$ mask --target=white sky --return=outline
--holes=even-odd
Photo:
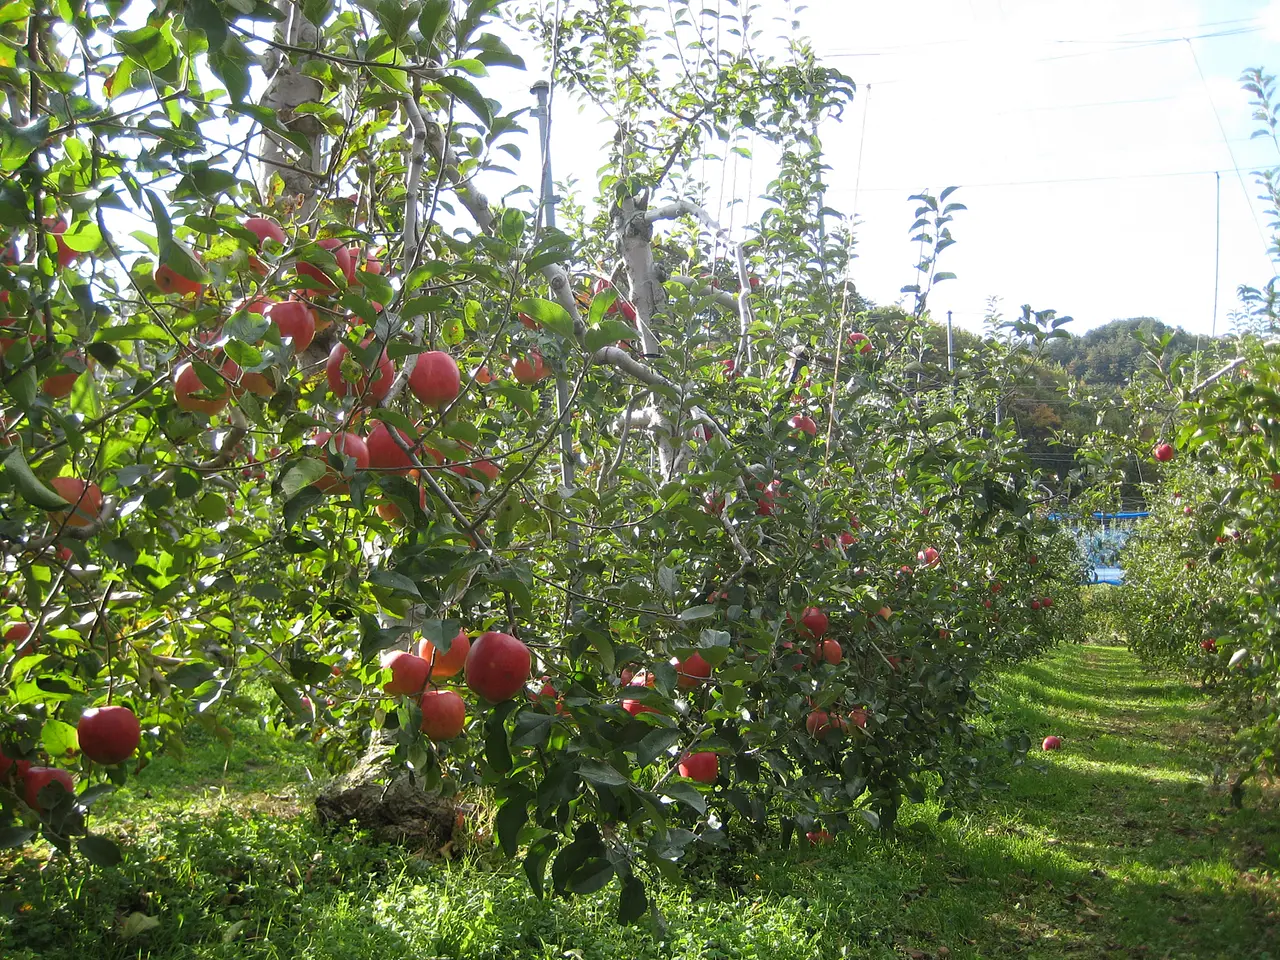
[[[1007,315],[1024,303],[1074,316],[1073,333],[1122,317],[1150,315],[1193,332],[1208,332],[1213,320],[1216,170],[1221,174],[1221,260],[1218,331],[1225,331],[1239,283],[1259,285],[1273,274],[1261,234],[1267,224],[1249,171],[1280,162],[1268,140],[1250,141],[1251,111],[1236,79],[1250,65],[1280,71],[1280,0],[867,0],[812,0],[796,15],[822,57],[858,82],[858,96],[843,121],[823,131],[830,171],[829,205],[859,216],[859,257],[853,277],[864,294],[881,303],[893,302],[912,277],[916,251],[908,239],[913,192],[959,184],[955,198],[969,206],[952,227],[958,243],[945,253],[942,267],[959,275],[936,289],[930,308],[940,320],[950,308],[958,324],[978,329],[988,296],[1000,296]],[[593,150],[614,132],[561,98],[554,109],[553,164],[557,180],[575,175],[590,189],[603,154]],[[755,161],[728,172],[741,197],[760,191],[774,170],[759,150]],[[502,78],[516,94],[537,77],[536,57],[529,57],[530,73]],[[520,175],[535,161],[536,141],[530,140]],[[510,108],[507,92],[488,88]],[[1246,186],[1233,171],[1233,152]]]

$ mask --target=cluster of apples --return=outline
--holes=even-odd
[[[421,729],[433,742],[452,739],[462,734],[466,717],[466,703],[456,691],[438,686],[438,682],[464,673],[465,682],[475,695],[492,704],[509,700],[525,687],[531,675],[532,655],[527,645],[511,635],[496,631],[485,632],[473,643],[465,630],[460,630],[443,654],[427,639],[420,640],[417,655],[404,651],[387,651],[381,658],[381,666],[391,672],[391,678],[384,688],[386,694],[419,696],[422,716]]]
[[[122,763],[135,753],[141,741],[141,727],[136,715],[128,708],[116,704],[85,709],[76,729],[80,752],[92,762],[110,766]],[[47,811],[41,795],[50,784],[58,784],[66,793],[75,793],[75,780],[71,773],[62,768],[33,765],[29,761],[10,758],[0,751],[0,786],[9,786],[21,792],[26,803],[39,814]]]
[[[679,775],[704,784],[713,784],[719,775],[720,765],[719,755],[712,751],[686,751],[677,760],[677,771]],[[713,671],[712,665],[699,653],[695,651],[683,659],[672,657],[671,664],[675,669],[678,689],[688,691],[698,689],[709,680]],[[634,717],[644,713],[661,713],[658,710],[625,693],[625,689],[652,688],[656,681],[654,675],[646,670],[634,671],[630,668],[621,670],[620,681],[624,691],[621,708]]]

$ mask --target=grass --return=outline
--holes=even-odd
[[[1123,648],[1071,647],[1001,677],[993,686],[996,729],[1062,735],[1064,748],[1008,770],[1008,790],[942,824],[934,802],[909,806],[890,839],[859,832],[830,848],[798,849],[715,864],[655,893],[660,918],[630,929],[616,926],[613,890],[567,902],[534,900],[520,876],[479,842],[453,864],[321,834],[305,813],[311,794],[307,747],[244,731],[229,755],[212,741],[191,743],[184,758],[163,758],[102,805],[100,827],[126,840],[130,856],[113,870],[69,870],[31,849],[0,873],[0,956],[14,960],[278,958],[534,958],[757,958],[1034,957],[1280,958],[1280,825],[1276,794],[1250,788],[1244,810],[1232,809],[1212,770],[1227,751],[1226,733],[1197,692],[1177,680],[1148,675]]]

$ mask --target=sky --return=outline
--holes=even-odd
[[[830,165],[828,203],[857,217],[857,253],[853,279],[861,292],[880,304],[898,301],[902,285],[913,283],[917,250],[908,240],[915,192],[959,186],[953,198],[967,205],[951,226],[956,241],[939,266],[958,275],[937,287],[929,306],[939,320],[951,309],[958,325],[979,330],[991,296],[1007,316],[1026,304],[1076,318],[1067,329],[1077,333],[1120,317],[1152,316],[1195,333],[1226,332],[1239,284],[1260,285],[1274,274],[1266,252],[1267,221],[1250,171],[1280,164],[1270,140],[1250,140],[1252,111],[1237,79],[1249,65],[1280,71],[1280,0],[897,0],[810,0],[792,13],[823,61],[849,74],[859,88],[852,107],[822,131]],[[557,181],[571,175],[591,186],[602,155],[589,147],[613,135],[596,114],[561,97],[553,107],[552,165]],[[772,174],[770,159],[758,148],[753,162],[741,161],[727,171],[728,190],[745,202],[734,214],[735,228],[762,209],[758,194]],[[516,89],[540,75],[532,54],[529,73],[510,79]],[[771,40],[790,28],[784,21],[768,23]],[[1215,322],[1215,250],[1220,251]],[[525,144],[526,162],[533,162],[536,144]],[[784,11],[782,0],[765,0],[769,8]]]

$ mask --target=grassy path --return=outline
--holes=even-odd
[[[1211,774],[1227,738],[1196,691],[1173,679],[1151,677],[1124,649],[1090,646],[1067,649],[1003,676],[992,690],[997,729],[1061,735],[1065,747],[1010,771],[1008,791],[940,825],[933,803],[910,806],[894,839],[858,834],[830,847],[743,858],[690,871],[689,883],[660,892],[661,926],[618,929],[611,895],[560,902],[533,901],[522,880],[481,847],[452,867],[315,833],[308,817],[292,816],[308,799],[304,748],[284,748],[275,740],[240,740],[223,772],[224,754],[192,748],[185,761],[163,758],[110,803],[108,820],[135,850],[125,864],[82,883],[55,870],[38,871],[38,858],[0,862],[0,956],[21,960],[77,958],[366,958],[574,958],[578,960],[891,958],[1096,957],[1280,958],[1280,798],[1251,787],[1243,811],[1234,810]],[[127,936],[129,919],[155,927]]]

